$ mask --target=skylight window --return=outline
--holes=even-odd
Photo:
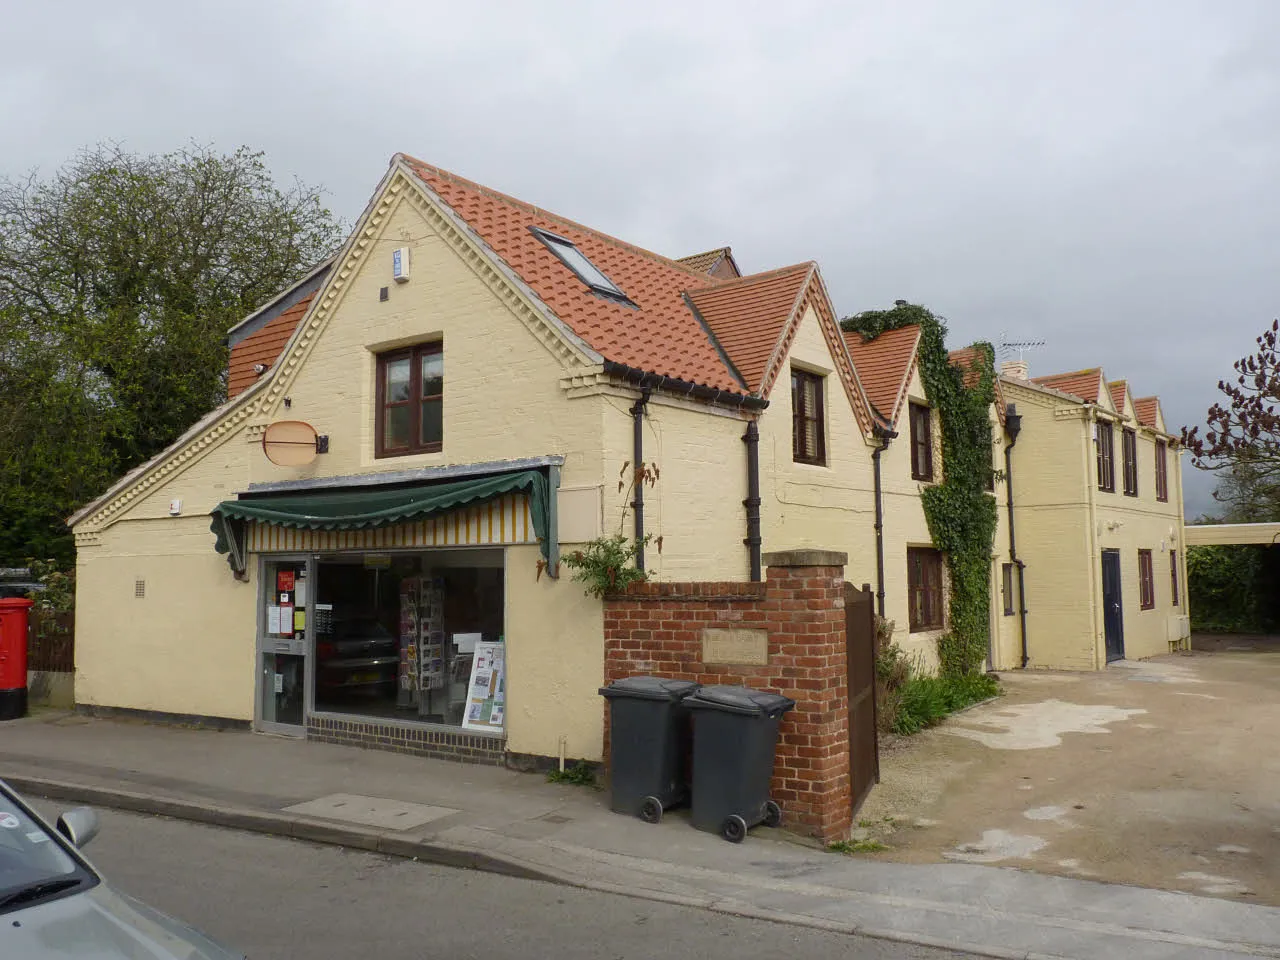
[[[628,300],[626,295],[580,251],[572,241],[546,231],[535,229],[535,233],[560,260],[592,291],[615,299]]]

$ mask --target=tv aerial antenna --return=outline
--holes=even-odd
[[[1042,339],[1020,340],[1009,340],[1006,334],[1002,332],[996,346],[997,357],[1001,359],[1012,359],[1016,353],[1018,361],[1022,361],[1026,352],[1046,346],[1046,340]]]

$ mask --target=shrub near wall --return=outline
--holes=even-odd
[[[851,818],[843,566],[845,555],[814,551],[767,555],[768,574],[766,583],[636,583],[623,594],[606,597],[604,615],[607,682],[633,675],[649,674],[691,680],[703,684],[739,684],[778,693],[796,700],[798,707],[783,718],[771,791],[784,810],[784,827],[831,842],[847,837]],[[720,631],[746,631],[739,636],[763,640],[764,663],[742,664],[706,662]]]

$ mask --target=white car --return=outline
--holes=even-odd
[[[78,850],[96,835],[100,826],[95,811],[84,806],[64,812],[53,830],[0,780],[0,957],[15,960],[124,960],[244,960],[241,954],[226,949],[197,931],[111,888]]]

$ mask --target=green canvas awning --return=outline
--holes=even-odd
[[[292,528],[330,531],[382,527],[417,520],[515,493],[527,493],[534,530],[544,558],[551,560],[551,506],[547,477],[538,469],[445,482],[428,483],[390,488],[363,487],[290,494],[277,494],[223,501],[211,513],[216,551],[228,554],[233,570],[244,571],[243,529],[245,522],[252,521]]]

